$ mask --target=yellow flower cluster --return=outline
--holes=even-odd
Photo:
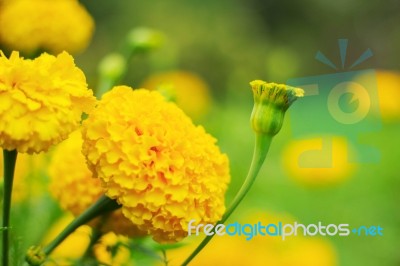
[[[57,146],[53,154],[49,167],[49,174],[51,181],[50,186],[50,190],[52,194],[59,202],[62,208],[69,211],[74,215],[77,216],[87,209],[91,205],[104,193],[99,179],[93,177],[85,162],[85,157],[81,154],[82,140],[80,131],[76,131],[71,134],[69,138]],[[128,219],[123,216],[121,210],[115,210],[109,217],[105,217],[95,220],[91,225],[99,227],[100,231],[107,232],[112,231],[121,234],[132,236],[139,236],[145,234],[139,231]]]
[[[50,179],[50,191],[54,197],[58,200],[62,208],[70,211],[76,216],[86,209],[91,204],[103,193],[99,179],[92,178],[91,172],[86,167],[85,159],[81,153],[82,141],[79,131],[75,131],[70,135],[68,139],[59,144],[54,150],[48,170]]]
[[[91,38],[94,28],[94,24],[93,20],[82,5],[78,1],[74,0],[16,0],[6,2],[0,11],[0,41],[12,49],[20,51],[29,54],[42,50],[54,53],[58,53],[65,50],[71,53],[78,52],[86,48]]]
[[[19,152],[25,152],[29,153],[45,151],[52,145],[58,143],[67,137],[69,133],[77,128],[81,120],[82,112],[88,112],[94,105],[96,101],[91,90],[87,89],[86,79],[82,71],[75,66],[73,58],[65,51],[56,57],[45,53],[33,60],[24,60],[14,51],[8,59],[0,51],[0,148],[11,150],[15,149]]]
[[[134,90],[125,86],[119,86],[104,95],[97,107],[83,123],[83,152],[87,158],[90,169],[101,179],[106,190],[106,195],[122,204],[122,213],[141,229],[151,234],[156,241],[161,242],[179,241],[187,235],[187,224],[192,219],[202,223],[215,223],[221,218],[225,210],[224,195],[230,180],[228,159],[215,144],[216,140],[205,132],[204,128],[194,126],[191,120],[173,103],[166,102],[158,92],[152,92],[142,89]]]

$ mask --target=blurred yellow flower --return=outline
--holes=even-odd
[[[48,260],[44,264],[44,266],[56,266],[61,265],[65,266],[74,265],[74,261],[82,257],[88,247],[90,242],[90,238],[92,231],[90,227],[86,225],[83,225],[76,230],[61,243],[52,253]],[[65,215],[57,221],[55,223],[47,232],[47,233],[43,240],[43,244],[46,245],[54,239],[73,219],[73,215]]]
[[[90,226],[84,225],[76,230],[63,241],[51,254],[43,265],[46,266],[71,266],[76,265],[76,262],[81,259],[89,247],[92,230]],[[92,248],[94,259],[98,261],[99,265],[122,266],[133,266],[128,246],[129,238],[109,232],[101,237]],[[43,244],[46,245],[56,237],[73,219],[73,215],[65,215],[58,220],[48,231],[47,234],[43,240]]]
[[[332,244],[326,239],[315,237],[306,237],[302,235],[292,236],[283,240],[278,236],[255,236],[249,241],[243,236],[231,236],[225,235],[214,237],[204,249],[204,250],[197,255],[190,264],[192,266],[214,265],[223,266],[237,266],[241,265],[252,266],[260,266],[264,265],[273,266],[334,266],[338,264],[336,251]],[[198,236],[190,238],[191,242],[181,248],[168,250],[166,254],[170,266],[180,265],[197,245],[199,241],[203,237]],[[254,224],[260,222],[264,224],[283,222],[281,223],[294,223],[294,219],[284,215],[259,213],[253,215],[242,221],[244,223]],[[156,264],[160,266],[163,264]]]
[[[400,94],[400,72],[396,71],[380,70],[376,70],[376,79],[378,91],[379,107],[378,109],[372,109],[371,111],[376,115],[382,117],[384,121],[398,121],[400,118],[400,106],[399,102]],[[354,81],[359,82],[366,84],[371,84],[371,86],[376,86],[370,83],[374,81],[371,76],[367,74],[363,74],[356,77]]]
[[[198,119],[204,116],[209,110],[212,103],[212,100],[208,86],[200,77],[193,73],[184,71],[171,71],[169,72],[164,72],[152,75],[143,82],[142,87],[152,90],[167,88],[171,88],[174,92],[176,97],[175,100],[177,105],[189,116],[194,119]]]
[[[80,131],[76,131],[71,134],[69,138],[58,145],[54,150],[48,170],[50,178],[50,189],[51,193],[58,201],[63,209],[70,211],[75,217],[83,212],[99,198],[104,192],[99,179],[94,178],[86,164],[85,158],[81,152],[83,142]],[[121,210],[116,210],[107,217],[99,218],[89,224],[98,228],[100,231],[105,232],[113,231],[122,234],[132,236],[139,236],[144,235],[144,232],[140,232],[128,219],[123,216]]]
[[[94,247],[94,254],[97,260],[101,265],[120,266],[133,266],[134,264],[131,259],[131,255],[129,245],[129,239],[123,236],[115,234],[111,232],[102,237]]]
[[[20,51],[27,54],[31,54],[40,51],[47,51],[53,53],[58,53],[65,50],[71,53],[76,53],[86,48],[92,36],[94,28],[94,21],[83,6],[77,0],[16,0],[12,1],[8,1],[2,7],[0,11],[0,41],[11,49]]]
[[[12,199],[15,203],[21,202],[28,199],[32,200],[45,192],[45,180],[43,170],[47,163],[47,154],[41,153],[43,154],[35,154],[31,155],[25,154],[20,154],[17,158],[16,167],[15,169],[13,186]],[[0,179],[3,183],[3,151],[0,147]]]
[[[354,151],[348,143],[345,138],[337,136],[323,136],[304,140],[294,140],[287,145],[282,157],[284,168],[288,173],[291,178],[305,185],[314,186],[327,186],[341,183],[351,177],[358,166],[354,163],[349,162],[349,158],[354,155]]]
[[[51,146],[67,138],[68,134],[77,128],[81,120],[82,112],[87,112],[94,106],[95,100],[92,91],[87,89],[86,79],[82,71],[75,66],[73,58],[65,51],[56,57],[45,53],[33,60],[25,60],[19,56],[18,52],[13,52],[8,60],[0,51],[0,147],[9,150],[15,149],[19,152],[25,152],[29,153],[45,151]]]
[[[204,223],[216,223],[225,211],[224,195],[230,180],[228,159],[215,144],[216,140],[200,126],[194,126],[192,122],[174,103],[166,102],[158,92],[151,92],[143,89],[135,90],[125,86],[118,86],[105,94],[96,108],[83,123],[83,135],[84,141],[83,150],[91,170],[101,179],[109,197],[115,199],[121,204],[124,215],[141,229],[150,233],[156,241],[163,242],[179,241],[187,235],[187,224],[192,218]]]

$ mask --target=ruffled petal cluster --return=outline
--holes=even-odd
[[[14,51],[8,59],[0,51],[0,148],[11,150],[15,149],[19,152],[25,152],[29,153],[45,151],[52,145],[56,144],[68,137],[68,135],[79,126],[83,112],[88,112],[94,105],[96,101],[91,90],[87,88],[86,78],[81,70],[75,66],[72,56],[65,52],[61,53],[56,57],[45,53],[33,60],[26,60],[20,57],[18,53]]]
[[[16,0],[12,1],[7,1],[2,7],[0,11],[0,41],[12,49],[30,54],[39,51],[48,51],[52,53],[58,53],[65,50],[71,53],[76,53],[86,48],[92,36],[94,28],[94,21],[83,6],[77,0]]]
[[[187,235],[188,222],[193,219],[200,223],[215,223],[221,218],[225,210],[224,197],[230,179],[228,159],[215,144],[216,140],[200,126],[194,126],[191,120],[173,103],[166,102],[158,92],[152,92],[142,89],[134,90],[125,86],[119,86],[106,93],[83,125],[83,152],[90,168],[101,180],[106,190],[106,195],[116,200],[121,204],[124,215],[140,228],[151,234],[157,242],[171,242],[180,240]]]
[[[70,211],[75,217],[82,213],[100,197],[104,192],[99,179],[93,177],[92,173],[87,167],[85,159],[81,152],[82,144],[82,139],[80,131],[76,131],[71,134],[69,138],[57,146],[53,153],[51,161],[48,170],[51,182],[50,187],[51,194],[57,199],[63,209]],[[110,216],[100,218],[91,223],[92,226],[95,226],[103,232],[108,232],[112,231],[116,233],[131,236],[140,236],[146,234],[142,232],[126,218],[122,214],[120,209],[109,214]]]

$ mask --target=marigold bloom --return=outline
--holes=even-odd
[[[45,53],[33,60],[25,60],[19,56],[18,52],[13,52],[8,60],[0,51],[0,148],[30,153],[45,151],[51,146],[58,143],[67,137],[69,133],[76,129],[80,124],[82,112],[87,112],[95,105],[95,99],[91,90],[87,89],[86,79],[82,71],[75,66],[73,58],[65,51],[56,57]]]
[[[102,181],[108,197],[115,199],[121,204],[124,215],[141,229],[151,233],[156,241],[163,242],[178,241],[187,235],[187,225],[192,218],[202,223],[216,223],[225,211],[224,196],[230,177],[227,156],[221,153],[215,143],[215,139],[204,131],[204,127],[194,126],[192,122],[174,103],[166,102],[158,92],[151,92],[143,89],[135,90],[125,86],[119,86],[104,95],[97,107],[83,123],[84,153],[90,168]]]
[[[85,157],[81,154],[82,144],[82,139],[80,131],[76,131],[72,133],[68,139],[58,145],[54,151],[49,167],[49,175],[51,180],[50,187],[51,194],[58,200],[62,208],[69,211],[76,217],[83,212],[99,198],[104,192],[99,179],[93,177],[91,172],[86,165]],[[128,219],[123,216],[121,210],[116,210],[110,214],[110,217],[97,219],[90,225],[97,226],[101,231],[106,232],[113,231],[117,233],[132,236],[139,236],[144,235],[144,232],[140,232]]]
[[[31,54],[41,50],[48,51],[52,53],[58,53],[65,50],[71,53],[75,53],[85,49],[91,38],[94,28],[94,24],[93,20],[82,5],[77,0],[16,0],[7,2],[1,9],[0,14],[0,41],[12,49]]]

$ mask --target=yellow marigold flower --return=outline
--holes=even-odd
[[[58,143],[67,137],[69,133],[76,129],[80,124],[82,112],[87,112],[94,106],[95,100],[92,91],[87,89],[86,79],[82,71],[75,66],[73,58],[65,51],[56,57],[45,53],[33,60],[25,60],[19,56],[18,52],[13,52],[8,60],[0,51],[0,146],[4,149],[30,153],[45,151],[51,146]]]
[[[44,193],[47,189],[44,184],[45,180],[44,181],[43,169],[47,162],[47,154],[42,153],[40,154],[35,154],[31,155],[27,154],[21,154],[17,157],[17,161],[14,176],[12,199],[13,202],[18,203],[28,199],[31,199],[39,196]],[[0,181],[3,182],[3,151],[0,147]]]
[[[300,183],[307,186],[314,187],[318,187],[336,185],[342,183],[352,176],[357,168],[357,164],[348,162],[351,154],[355,153],[345,138],[337,136],[322,136],[305,140],[297,140],[289,143],[283,154],[284,169],[288,172],[289,176]]]
[[[152,75],[142,83],[142,87],[152,90],[155,90],[161,88],[170,88],[175,92],[174,99],[179,107],[189,116],[194,119],[198,119],[204,116],[209,111],[212,100],[208,86],[200,77],[190,72],[180,71],[172,71],[168,72],[164,72]]]
[[[90,168],[102,181],[108,197],[115,199],[122,205],[123,214],[141,229],[152,234],[155,240],[161,242],[179,241],[186,236],[188,223],[192,218],[202,223],[216,223],[225,211],[224,196],[230,178],[228,157],[221,153],[215,144],[216,140],[200,126],[194,126],[191,120],[174,103],[166,102],[158,92],[151,92],[143,89],[135,90],[125,86],[119,86],[104,95],[97,107],[83,123],[83,135],[84,141],[83,150]]]
[[[104,192],[99,179],[93,177],[92,173],[88,168],[84,157],[81,152],[82,146],[82,139],[80,131],[74,131],[68,139],[58,145],[55,149],[49,166],[50,186],[51,193],[59,202],[62,208],[69,211],[74,215],[77,216],[83,212],[101,196]],[[97,219],[90,224],[95,226],[103,232],[113,231],[117,233],[132,236],[140,236],[145,234],[138,230],[128,219],[123,216],[121,210],[116,210],[110,214],[110,216]]]
[[[78,1],[72,0],[17,0],[15,1],[10,1],[3,6],[0,11],[0,41],[12,49],[20,51],[29,54],[42,50],[57,53],[64,51],[75,53],[85,49],[91,39],[94,28],[94,21],[83,6]]]
[[[124,266],[133,266],[134,264],[131,258],[131,254],[129,246],[128,248],[129,239],[123,236],[115,234],[111,232],[109,234],[103,235],[99,241],[94,247],[94,254],[97,260],[101,265]]]

